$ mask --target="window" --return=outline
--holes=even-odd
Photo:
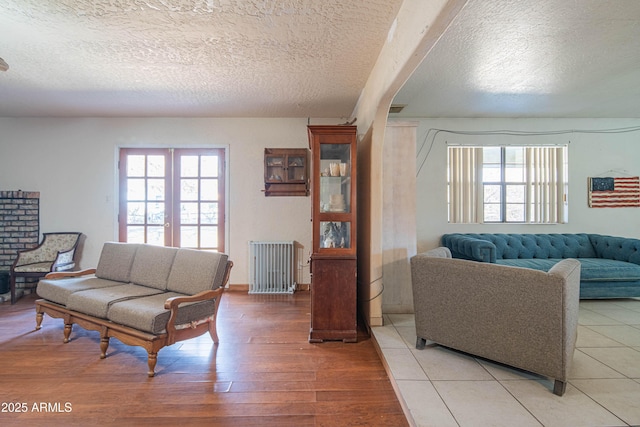
[[[451,146],[449,150],[449,192],[448,196],[449,210],[449,222],[454,223],[563,223],[567,221],[566,197],[567,191],[567,146],[485,146],[481,147]]]
[[[225,231],[225,156],[224,149],[144,149],[122,148],[120,152],[119,172],[120,178],[119,239],[123,242],[148,243],[159,245],[203,249],[224,252]]]

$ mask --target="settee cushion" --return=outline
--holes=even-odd
[[[130,281],[135,284],[146,286],[162,290],[166,290],[167,282],[174,258],[178,250],[177,248],[169,247],[156,246],[145,244],[139,246],[136,252],[131,269]]]
[[[14,268],[14,272],[25,273],[33,273],[37,272],[46,273],[51,272],[54,261],[47,261],[45,262],[34,263],[17,266]]]
[[[596,281],[640,281],[640,265],[627,262],[610,259],[597,258],[593,259],[587,258],[581,258],[581,281],[585,282]]]
[[[640,265],[616,260],[597,258],[580,258],[581,268],[581,282],[640,281]],[[554,264],[558,263],[562,259],[497,259],[496,263],[502,265],[527,268],[544,271],[549,271]]]
[[[119,282],[130,282],[130,277],[131,269],[138,245],[126,243],[106,242],[103,247],[99,261],[96,270],[96,276],[103,279],[112,280]]]
[[[167,285],[167,290],[188,295],[193,295],[206,290],[215,290],[223,284],[228,255],[220,253],[189,249],[179,249],[176,255],[172,266]]]
[[[528,259],[524,258],[522,259],[497,259],[496,264],[504,265],[514,267],[519,267],[533,269],[543,271],[548,271],[557,263],[562,259],[549,258],[551,259],[542,259],[532,258]]]
[[[185,295],[172,292],[166,292],[160,294],[114,303],[108,310],[107,317],[110,321],[154,334],[164,333],[170,314],[169,310],[164,309],[164,302],[169,298]],[[179,325],[203,319],[214,314],[215,310],[215,300],[208,300],[195,303],[185,303],[180,305],[175,325]]]
[[[79,291],[104,288],[114,286],[123,285],[124,283],[98,278],[94,276],[86,276],[88,277],[74,278],[48,279],[41,279],[37,286],[36,292],[38,296],[47,300],[66,306],[70,295]]]
[[[164,292],[158,289],[131,284],[122,285],[103,288],[80,291],[74,293],[69,296],[67,304],[68,309],[101,318],[107,318],[109,306],[117,302],[135,298],[157,294]]]

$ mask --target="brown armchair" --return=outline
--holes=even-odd
[[[75,266],[75,253],[82,233],[78,232],[57,232],[55,233],[43,233],[43,240],[37,247],[30,249],[18,251],[17,256],[10,269],[11,304],[15,304],[16,300],[16,277],[33,278],[40,278],[51,272],[72,270]]]

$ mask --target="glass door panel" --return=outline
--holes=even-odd
[[[351,149],[350,145],[346,144],[320,144],[320,212],[350,213],[351,178],[349,174],[350,153]]]
[[[285,157],[281,155],[268,155],[266,158],[265,181],[270,182],[280,182],[284,181],[285,175]]]
[[[119,235],[120,241],[202,249],[224,251],[224,206],[225,194],[224,171],[224,149],[123,149],[120,153],[120,194]]]
[[[349,222],[320,221],[320,248],[350,248],[351,246],[350,238],[351,234],[351,224]]]
[[[219,250],[224,243],[224,227],[220,225],[223,218],[223,203],[224,191],[222,171],[224,170],[223,150],[211,150],[203,153],[202,150],[176,150],[176,170],[178,185],[176,204],[176,208],[180,213],[180,225],[174,232],[179,247]]]
[[[170,151],[165,149],[129,149],[121,152],[120,163],[120,240],[135,243],[147,243],[159,245],[167,245],[171,243],[169,224],[171,201],[170,196],[166,190],[170,181]]]
[[[305,182],[306,178],[305,163],[305,158],[301,156],[288,156],[287,176],[287,181],[298,181]]]

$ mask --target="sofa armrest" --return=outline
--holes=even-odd
[[[217,312],[224,289],[223,287],[216,288],[218,289],[204,291],[194,295],[188,296],[173,297],[169,298],[165,301],[164,308],[171,311],[171,313],[166,326],[167,338],[168,346],[176,342],[176,335],[177,331],[175,323],[176,319],[177,319],[178,309],[181,304],[198,302],[210,300],[215,300],[214,316],[217,316]]]
[[[164,305],[165,309],[171,309],[169,310],[177,309],[180,304],[204,301],[217,298],[218,296],[222,294],[224,288],[219,288],[215,290],[210,290],[201,292],[197,294],[189,296],[185,296],[173,297],[167,299]]]
[[[70,249],[65,251],[58,251],[56,258],[53,264],[53,269],[63,269],[67,266],[73,266],[74,262],[73,258],[74,258],[76,248],[74,247]]]
[[[455,233],[457,234],[446,234],[442,236],[441,242],[443,246],[449,248],[452,254],[453,258],[458,258],[483,262],[496,263],[496,246],[491,242],[486,240],[480,239],[466,235]]]
[[[589,238],[599,258],[609,259],[628,262],[640,265],[640,239],[593,234],[589,234]]]
[[[47,279],[57,279],[64,278],[79,277],[87,275],[95,274],[96,270],[94,267],[89,269],[85,269],[77,271],[72,271],[52,272],[47,274],[44,278]]]

